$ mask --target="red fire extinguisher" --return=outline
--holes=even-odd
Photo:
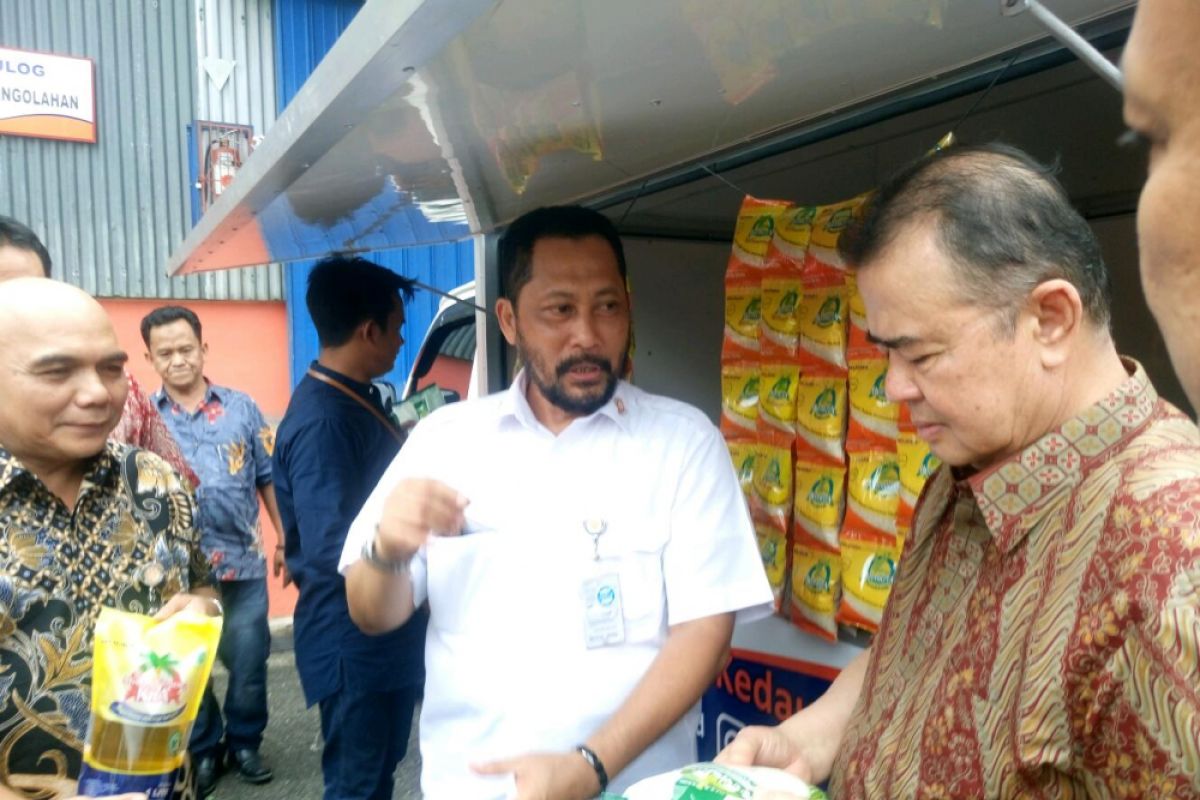
[[[220,196],[231,183],[242,163],[240,151],[226,139],[218,139],[210,144],[208,155],[208,173],[207,177],[211,195],[214,199]]]

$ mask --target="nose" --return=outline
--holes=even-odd
[[[593,311],[589,309],[583,309],[575,317],[571,330],[571,343],[573,347],[586,351],[594,349],[598,344],[600,340],[598,319]]]
[[[93,407],[107,405],[113,400],[109,382],[105,381],[96,370],[82,370],[75,394],[75,403],[82,407]]]
[[[888,369],[885,380],[885,392],[888,400],[894,403],[913,402],[921,397],[921,393],[914,380],[911,366],[901,359],[889,354],[888,363]]]

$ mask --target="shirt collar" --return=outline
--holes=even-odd
[[[207,405],[215,399],[220,402],[225,389],[214,384],[205,377],[206,387],[206,391],[201,406]],[[174,402],[166,391],[165,386],[160,386],[160,389],[151,396],[151,399],[158,408],[161,409]]]
[[[378,406],[382,406],[382,401],[376,388],[373,384],[360,382],[344,374],[320,364],[317,360],[310,363],[310,369],[323,375],[336,380]]]
[[[499,421],[513,420],[531,430],[544,430],[545,426],[537,419],[528,401],[526,394],[529,378],[526,370],[522,368],[500,400],[500,410]],[[613,396],[607,403],[591,415],[583,419],[588,420],[600,417],[606,417],[616,423],[619,428],[626,432],[631,432],[631,417],[637,403],[630,386],[624,380],[619,380]]]
[[[1019,543],[1030,530],[1042,511],[1052,507],[1051,501],[1078,486],[1085,473],[1085,467],[1121,448],[1143,428],[1155,410],[1158,395],[1141,365],[1131,359],[1123,359],[1130,376],[1103,399],[1017,453],[985,469],[960,479],[959,487],[972,493],[1000,552],[1008,552]]]
[[[103,450],[90,458],[79,492],[81,496],[87,488],[107,485],[116,475],[119,462],[117,456],[120,445],[112,441],[107,441]],[[21,476],[27,476],[36,481],[41,482],[19,459],[4,448],[0,446],[0,492],[2,492]]]

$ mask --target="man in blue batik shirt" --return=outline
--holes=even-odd
[[[230,674],[223,712],[209,683],[188,745],[196,764],[197,783],[202,796],[214,791],[225,752],[246,783],[265,783],[274,777],[258,753],[267,721],[266,665],[270,642],[266,569],[259,523],[260,496],[277,530],[282,530],[272,486],[271,459],[274,435],[255,402],[243,393],[209,383],[203,374],[206,350],[199,318],[190,310],[176,305],[156,308],[141,321],[141,333],[147,348],[147,358],[163,380],[163,386],[151,399],[201,482],[197,492],[201,544],[221,595],[225,617],[218,654]]]
[[[293,621],[296,662],[307,703],[319,705],[324,743],[322,758],[325,800],[391,800],[394,770],[406,752],[414,707],[424,681],[424,615],[381,637],[362,634],[349,617],[344,580],[336,569],[349,526],[399,448],[403,437],[385,411],[371,380],[390,372],[400,347],[404,308],[401,296],[411,297],[413,283],[364,259],[336,256],[321,261],[310,275],[306,299],[321,345],[320,354],[296,389],[279,429],[274,461],[275,484],[285,531],[287,567],[300,592]]]

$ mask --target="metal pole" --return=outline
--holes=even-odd
[[[1005,16],[1012,16],[1030,10],[1038,20],[1056,39],[1119,91],[1123,91],[1123,77],[1119,68],[1111,62],[1085,39],[1037,0],[1000,0],[1001,10]]]

